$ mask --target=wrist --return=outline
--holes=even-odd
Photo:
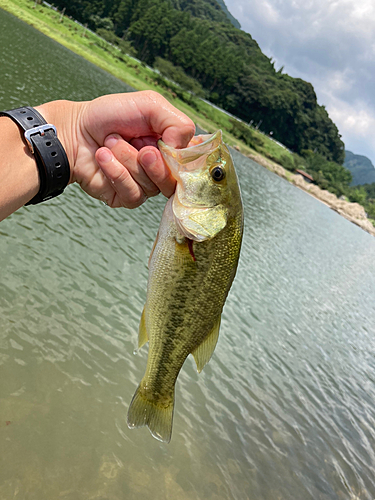
[[[13,121],[18,126],[37,165],[39,177],[39,191],[26,205],[34,205],[48,200],[62,194],[70,179],[70,165],[64,148],[61,142],[58,138],[56,128],[53,124],[47,123],[44,117],[34,108],[26,106],[10,110],[0,111],[0,116],[6,117]]]
[[[0,167],[0,220],[2,220],[32,199],[38,192],[40,184],[37,165],[34,158],[29,149],[18,126],[12,120],[7,117],[0,117],[0,132],[2,139],[0,146],[0,154],[1,158]]]
[[[57,136],[63,147],[67,155],[70,167],[70,177],[69,184],[74,182],[73,174],[77,156],[77,146],[78,142],[77,137],[78,136],[77,129],[78,122],[77,117],[79,116],[80,112],[81,103],[59,100],[61,101],[54,101],[40,105],[35,108],[43,117],[47,122],[54,125],[57,131]]]

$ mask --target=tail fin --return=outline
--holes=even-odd
[[[134,395],[129,408],[127,418],[127,424],[130,429],[144,426],[148,427],[153,437],[163,442],[169,443],[171,438],[173,417],[174,401],[174,397],[168,406],[166,407],[159,405],[155,402],[147,400],[140,392],[140,388],[139,386]]]

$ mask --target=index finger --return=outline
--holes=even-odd
[[[138,92],[103,96],[88,103],[84,115],[83,121],[84,127],[99,145],[102,146],[107,135],[114,133],[121,135],[126,141],[151,135],[161,139],[167,144],[176,148],[185,148],[195,133],[195,126],[192,120],[172,105],[163,97],[156,92],[148,90]]]

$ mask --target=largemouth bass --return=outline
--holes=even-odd
[[[237,269],[243,230],[243,209],[237,177],[229,151],[222,141],[222,134],[220,130],[214,134],[199,136],[194,140],[200,143],[184,149],[174,149],[159,141],[159,148],[177,183],[175,193],[167,202],[156,239],[150,257],[147,297],[139,328],[139,349],[149,340],[149,348],[146,372],[131,402],[128,413],[128,428],[147,426],[157,440],[170,442],[172,428],[175,382],[185,360],[189,354],[193,354],[199,373],[210,359],[217,343],[222,310]]]

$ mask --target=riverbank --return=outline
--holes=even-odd
[[[367,217],[364,209],[359,203],[352,203],[338,197],[326,190],[323,190],[316,185],[305,181],[301,175],[291,173],[278,164],[267,159],[257,154],[248,154],[247,156],[254,161],[283,178],[287,180],[314,197],[345,218],[375,237],[375,228],[371,222]]]
[[[262,145],[257,151],[243,143],[228,131],[232,129],[231,116],[206,102],[200,99],[187,95],[185,100],[179,99],[172,90],[158,85],[154,71],[139,61],[121,52],[118,48],[111,45],[83,26],[54,9],[44,5],[39,5],[33,0],[0,0],[0,7],[37,29],[57,42],[118,78],[137,90],[152,89],[162,94],[178,108],[188,115],[199,127],[209,132],[213,132],[219,128],[223,130],[224,141],[266,168],[286,179],[315,197],[346,218],[371,234],[375,235],[375,228],[367,218],[364,209],[356,203],[350,203],[344,200],[339,200],[334,194],[322,190],[316,186],[305,182],[300,176],[292,174],[277,163],[278,159],[290,155],[287,150],[265,135],[257,131],[253,131],[258,143]],[[266,156],[273,158],[276,162],[269,160]],[[187,103],[191,99],[191,106]]]
[[[120,51],[118,47],[113,46],[85,27],[54,9],[42,4],[36,4],[34,0],[0,0],[0,7],[38,30],[80,56],[111,74],[136,90],[152,89],[160,93],[205,130],[214,131],[221,127],[225,142],[232,146],[238,144],[238,140],[229,132],[231,128],[230,120],[231,116],[206,102],[186,92],[184,96],[185,100],[178,98],[172,90],[159,85],[156,79],[157,75],[151,68],[134,58]],[[251,148],[242,143],[241,149],[245,154],[253,152]],[[272,153],[278,156],[278,151]]]

